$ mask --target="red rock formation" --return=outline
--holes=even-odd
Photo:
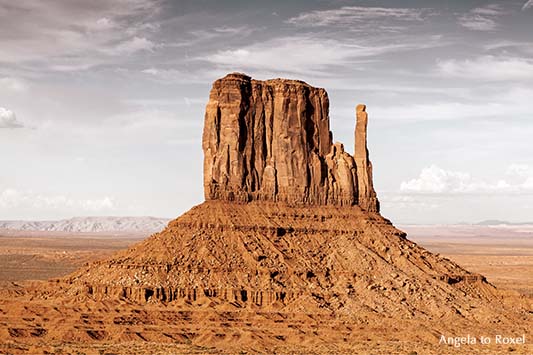
[[[202,203],[171,222],[167,228],[126,251],[119,252],[109,259],[86,266],[71,275],[63,286],[70,299],[86,295],[95,299],[126,299],[137,303],[208,302],[212,301],[224,308],[229,303],[237,303],[239,307],[261,307],[266,310],[317,311],[325,308],[338,309],[340,303],[345,312],[360,314],[373,309],[410,318],[412,310],[438,317],[453,311],[454,307],[480,303],[479,296],[469,290],[477,283],[481,287],[485,279],[480,275],[470,273],[451,261],[430,253],[409,240],[387,220],[376,213],[367,212],[356,206],[287,206],[283,203],[256,201],[241,203],[215,200]],[[431,296],[431,300],[420,300],[417,295]],[[336,154],[342,155],[341,147],[336,147]],[[470,292],[467,298],[463,292]]]
[[[17,308],[18,300],[0,301],[0,345],[14,340],[44,343],[89,342],[120,344],[133,341],[148,343],[150,351],[110,351],[122,353],[149,353],[162,343],[185,344],[186,348],[164,353],[204,353],[212,347],[213,352],[234,353],[241,351],[273,353],[362,353],[373,347],[368,338],[375,337],[382,344],[405,343],[404,329],[426,332],[412,337],[431,353],[442,353],[439,334],[475,334],[472,327],[484,321],[492,330],[497,323],[506,332],[522,334],[529,323],[514,329],[516,319],[525,320],[529,311],[505,309],[495,289],[480,275],[469,272],[450,260],[434,254],[415,244],[378,213],[378,203],[372,184],[372,170],[366,146],[367,117],[364,105],[358,105],[355,158],[344,151],[341,143],[332,144],[328,120],[328,99],[325,91],[298,81],[284,80],[255,81],[242,74],[232,74],[214,83],[206,113],[203,146],[205,154],[205,201],[171,222],[164,230],[139,243],[104,260],[88,264],[70,275],[28,291],[27,301]],[[398,353],[396,348],[379,348],[377,353]],[[476,334],[488,334],[478,326]]]
[[[362,104],[356,106],[356,118],[355,141],[354,157],[357,168],[358,196],[358,203],[363,209],[374,212],[379,212],[379,202],[377,199],[376,193],[373,187],[372,169],[372,165],[370,161],[367,146],[367,132],[368,116],[366,112],[366,106]]]
[[[329,129],[329,100],[325,90],[313,87],[301,81],[279,79],[264,81],[253,80],[244,74],[230,74],[214,83],[206,109],[203,139],[204,161],[204,185],[206,201],[216,199],[245,202],[254,200],[281,201],[291,204],[334,205],[355,205],[362,196],[364,203],[361,207],[378,212],[376,195],[372,187],[370,163],[367,156],[360,160],[362,174],[357,173],[358,167],[352,156],[345,152],[341,144],[332,145],[332,135]],[[358,183],[362,183],[364,189],[358,192]],[[364,140],[366,150],[366,130]]]
[[[368,299],[368,306],[380,301],[380,309],[397,308],[397,301],[405,297],[401,287],[408,282],[427,293],[449,279],[460,280],[458,289],[471,282],[482,281],[453,263],[431,254],[406,239],[404,234],[378,213],[378,204],[372,184],[372,172],[366,145],[367,117],[364,104],[357,107],[355,159],[345,151],[341,143],[333,144],[329,126],[327,93],[300,81],[282,80],[256,81],[242,74],[231,74],[214,83],[206,110],[203,143],[205,155],[204,178],[206,201],[170,223],[166,229],[134,247],[100,263],[94,263],[70,276],[67,289],[74,296],[86,294],[96,298],[124,298],[140,303],[149,301],[172,302],[179,299],[193,301],[203,298],[269,307],[274,303],[288,306],[308,297],[331,298],[331,289],[336,289],[337,298],[352,305],[350,309],[357,312]],[[433,296],[445,310],[446,299],[456,299],[458,290],[448,289]],[[380,298],[367,286],[379,282],[392,290],[387,297]],[[355,303],[345,286],[349,284],[357,291],[359,301]],[[390,279],[390,273],[403,273],[412,279]],[[422,310],[427,304],[416,304]]]

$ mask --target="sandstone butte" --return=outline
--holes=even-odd
[[[372,184],[372,167],[369,160],[366,140],[367,118],[364,105],[357,106],[357,124],[355,132],[355,157],[346,153],[342,144],[333,144],[329,124],[329,102],[326,90],[312,87],[301,81],[290,80],[279,80],[259,81],[242,74],[232,74],[214,83],[206,110],[203,138],[204,162],[204,187],[206,200],[220,200],[246,202],[253,201],[265,201],[282,202],[291,205],[299,204],[316,205],[357,205],[370,212],[379,212],[379,205]]]
[[[169,223],[164,230],[105,260],[97,261],[61,279],[32,284],[23,289],[4,290],[0,306],[0,349],[12,353],[50,352],[182,353],[417,353],[507,353],[510,349],[493,344],[458,348],[438,343],[441,336],[529,335],[532,328],[530,300],[495,289],[482,275],[471,273],[450,260],[429,252],[411,241],[379,213],[379,204],[372,182],[372,170],[366,142],[368,118],[365,105],[356,106],[354,157],[347,153],[341,143],[334,143],[329,126],[329,103],[326,91],[300,81],[279,79],[260,81],[236,72],[214,82],[206,109],[203,136],[205,201]],[[530,345],[512,348],[515,353],[533,353]]]

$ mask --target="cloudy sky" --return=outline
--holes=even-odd
[[[366,102],[369,114],[369,147],[383,214],[397,223],[440,223],[475,222],[486,219],[533,222],[533,0],[477,1],[317,1],[251,1],[53,0],[44,2],[30,0],[0,1],[0,219],[46,219],[88,215],[146,215],[174,217],[203,200],[201,136],[204,109],[212,81],[232,71],[242,71],[260,80],[276,77],[296,78],[328,90],[334,139],[353,146],[354,105]]]

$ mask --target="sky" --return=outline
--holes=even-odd
[[[397,224],[473,223],[488,219],[533,222],[533,0],[477,1],[347,1],[335,0],[275,1],[49,0],[0,0],[0,220],[25,219],[37,220],[106,215],[175,217],[203,201],[201,139],[204,111],[212,82],[230,72],[243,72],[259,80],[280,77],[302,80],[327,90],[330,98],[330,119],[334,140],[353,147],[354,106],[365,102],[369,116],[369,149],[374,168],[375,185],[382,207],[382,214]]]

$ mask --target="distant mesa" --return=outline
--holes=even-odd
[[[512,222],[500,220],[486,220],[476,223],[476,225],[487,226],[497,226],[501,225],[514,226],[529,225],[533,225],[533,222]]]
[[[329,124],[329,100],[326,91],[296,80],[276,79],[264,81],[254,80],[244,74],[234,73],[214,82],[206,109],[203,138],[204,162],[204,187],[206,200],[222,200],[246,202],[257,200],[313,205],[358,205],[367,211],[379,212],[379,204],[372,182],[372,165],[369,160],[366,140],[368,119],[365,105],[358,105],[356,111],[357,123],[355,131],[355,156],[346,153],[342,144],[333,142]]]
[[[126,233],[152,233],[160,230],[166,226],[169,220],[164,218],[148,217],[106,217],[76,217],[68,219],[58,220],[36,221],[26,221],[22,220],[8,221],[0,221],[0,229],[27,231],[60,232],[81,233],[113,233],[117,232]]]

